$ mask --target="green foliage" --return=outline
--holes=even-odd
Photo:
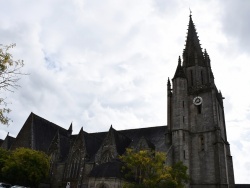
[[[179,162],[178,162],[173,165],[171,170],[170,173],[173,178],[177,183],[178,187],[177,185],[178,188],[182,188],[184,187],[183,182],[188,182],[189,180],[189,176],[187,174],[187,168],[181,161]]]
[[[129,181],[123,186],[126,188],[163,188],[167,187],[174,188],[181,188],[184,186],[183,182],[188,182],[187,168],[181,162],[177,163],[172,167],[167,166],[165,165],[166,155],[161,152],[153,152],[148,150],[144,150],[136,151],[132,149],[127,149],[125,154],[119,157],[125,164],[122,170],[125,174],[125,178]]]
[[[5,166],[6,161],[8,158],[10,154],[10,152],[2,148],[0,148],[0,180],[4,179],[3,178],[2,168]]]
[[[24,65],[23,61],[21,60],[14,60],[11,53],[9,53],[9,50],[14,47],[15,47],[15,44],[4,46],[0,45],[0,90],[14,91],[11,89],[15,88],[14,89],[18,87],[17,83],[20,78],[20,75],[24,75],[20,72],[20,70]],[[10,120],[7,116],[11,109],[7,108],[7,103],[3,97],[0,97],[0,106],[2,106],[2,108],[0,108],[0,123],[7,125],[8,125]]]
[[[49,158],[45,153],[38,151],[33,150],[26,148],[19,148],[15,150],[14,150],[8,158],[6,159],[4,167],[2,168],[2,172],[5,179],[5,180],[14,184],[27,185],[31,186],[35,186],[40,183],[40,181],[44,179],[48,176],[49,168]]]

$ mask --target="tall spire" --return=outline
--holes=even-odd
[[[191,13],[190,11],[188,30],[187,37],[185,47],[183,54],[183,66],[185,67],[197,65],[205,66],[204,61],[202,49],[200,44],[198,35],[197,34],[195,26],[193,22]]]

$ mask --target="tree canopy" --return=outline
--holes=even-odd
[[[123,187],[130,188],[163,188],[167,187],[174,188],[180,188],[184,187],[184,183],[188,181],[189,178],[187,174],[187,167],[182,164],[182,162],[177,163],[171,167],[165,165],[166,158],[166,154],[160,152],[156,152],[145,150],[136,151],[133,149],[127,149],[124,155],[120,156],[120,159],[124,162],[124,166],[122,170],[125,174],[125,178],[128,180]]]
[[[10,154],[10,152],[9,151],[4,149],[0,147],[0,180],[4,178],[3,176],[2,169],[5,165],[6,161],[8,158]]]
[[[0,169],[2,173],[2,179],[11,183],[16,184],[32,186],[36,186],[40,181],[44,179],[48,176],[49,168],[49,157],[44,153],[40,151],[36,151],[31,149],[25,148],[19,148],[11,152],[8,156],[6,160],[6,156],[2,158],[5,158],[4,162]]]
[[[0,92],[3,92],[3,90],[12,91],[18,87],[17,83],[20,78],[20,75],[23,75],[20,70],[24,65],[24,64],[22,60],[14,60],[12,54],[8,52],[10,49],[15,47],[15,44],[11,44],[6,46],[0,45]],[[3,124],[8,125],[10,120],[7,115],[11,110],[7,107],[7,103],[4,97],[1,94],[0,99],[0,107],[1,105],[0,112],[0,122]]]

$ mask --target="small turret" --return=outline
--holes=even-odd
[[[68,136],[71,136],[73,131],[73,127],[71,122],[69,129],[67,130],[68,134]]]
[[[181,59],[179,55],[178,64],[173,80],[174,79],[179,77],[184,78],[186,78],[186,76],[184,72],[183,67],[181,65]]]
[[[167,87],[167,92],[169,97],[171,97],[171,85],[169,77],[168,76]]]

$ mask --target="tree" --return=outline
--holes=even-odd
[[[6,181],[11,182],[16,184],[32,186],[36,186],[44,179],[48,176],[50,166],[49,165],[49,158],[44,152],[32,150],[33,149],[23,148],[19,148],[15,150],[14,150],[8,158],[5,163],[4,167],[2,168],[2,172],[4,177]]]
[[[4,149],[0,147],[0,181],[3,180],[3,176],[2,169],[5,165],[6,164],[6,160],[7,160],[10,154],[10,152],[9,151]]]
[[[20,70],[24,65],[23,61],[21,60],[14,60],[11,53],[8,53],[10,49],[15,47],[15,44],[11,44],[6,46],[0,45],[0,91],[6,90],[8,91],[12,91],[13,93],[13,89],[16,89],[19,85],[16,83],[20,80],[20,75],[24,75],[20,72]],[[9,107],[8,109],[7,107],[7,103],[3,97],[0,97],[0,105],[3,106],[0,110],[0,122],[3,124],[8,125],[10,120],[7,115],[10,111]]]
[[[160,188],[167,187],[178,188],[185,187],[183,183],[188,181],[187,168],[180,162],[176,164],[172,167],[165,165],[166,155],[161,152],[153,152],[148,150],[144,150],[136,151],[132,149],[127,149],[124,155],[120,156],[120,159],[124,162],[124,166],[122,170],[125,174],[125,178],[129,181],[123,187],[130,188]]]

